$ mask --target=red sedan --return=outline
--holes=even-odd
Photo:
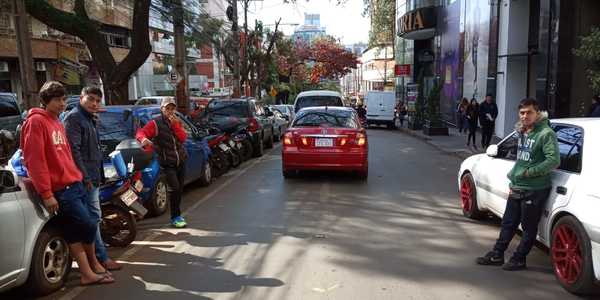
[[[329,170],[356,171],[361,179],[366,179],[368,175],[368,142],[365,129],[361,126],[358,116],[352,108],[342,107],[311,107],[300,110],[297,114],[292,125],[286,132],[283,139],[282,160],[283,177],[290,177],[300,170]]]

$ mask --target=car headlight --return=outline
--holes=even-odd
[[[114,166],[110,165],[111,166],[105,166],[104,169],[104,175],[106,179],[110,178],[117,177],[117,172]]]

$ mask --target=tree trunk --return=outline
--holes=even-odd
[[[108,105],[125,105],[129,104],[129,97],[128,82],[124,82],[119,85],[104,85],[105,97]],[[102,78],[103,82],[111,82],[106,80]],[[124,101],[120,99],[128,99]]]

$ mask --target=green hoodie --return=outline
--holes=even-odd
[[[523,133],[524,131],[519,128],[517,130],[519,138],[518,143],[517,160],[514,166],[508,175],[511,189],[532,190],[539,190],[551,187],[551,171],[560,165],[560,157],[556,135],[552,128],[545,112],[543,112],[534,126],[533,130],[528,133]]]

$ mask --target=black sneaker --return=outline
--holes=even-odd
[[[508,271],[517,271],[526,269],[526,261],[524,260],[520,260],[512,258],[507,262],[507,263],[502,266],[502,269]]]
[[[488,265],[499,266],[504,264],[504,256],[496,252],[492,251],[491,251],[486,254],[486,255],[482,257],[478,257],[475,262],[480,265]]]

